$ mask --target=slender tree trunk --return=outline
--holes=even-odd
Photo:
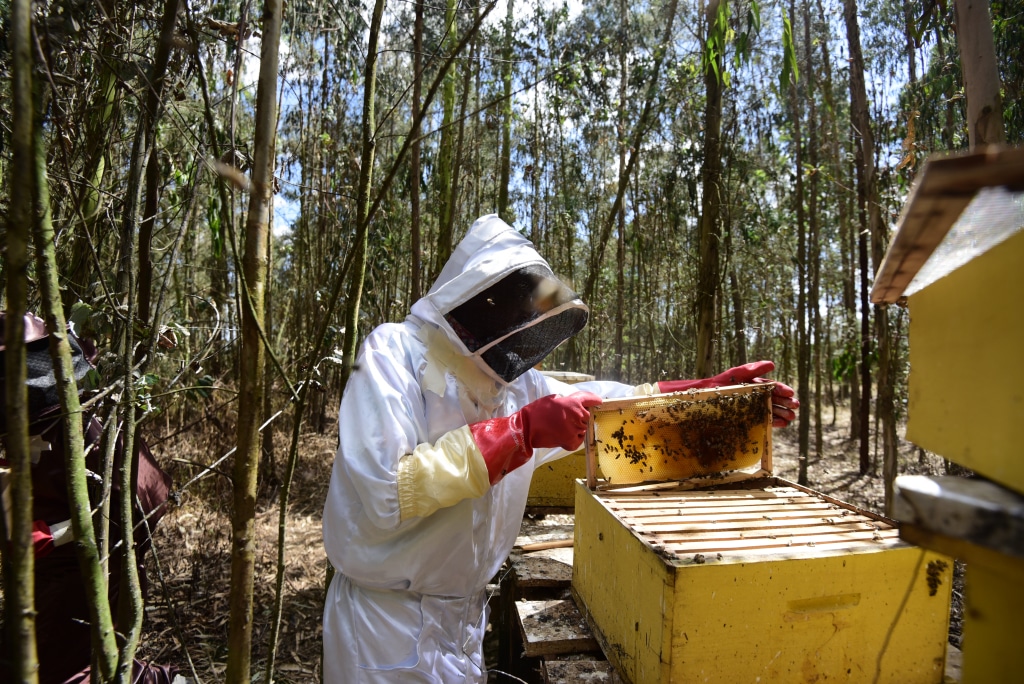
[[[856,317],[856,271],[853,264],[856,248],[849,208],[848,194],[838,198],[838,231],[840,262],[840,278],[843,319],[842,358],[854,353]],[[821,61],[824,73],[823,95],[827,106],[825,111],[830,131],[830,162],[836,178],[842,178],[846,166],[843,162],[841,150],[845,148],[840,139],[837,120],[829,42],[827,38],[821,41]],[[856,373],[852,372],[847,376],[835,378],[848,393],[851,405],[850,436],[851,442],[859,433],[859,387]],[[815,0],[819,16],[826,16],[821,0]],[[830,384],[834,374],[829,370]],[[833,424],[835,421],[835,406],[833,406]],[[835,403],[835,392],[831,397]],[[830,352],[828,359],[834,358]]]
[[[449,201],[452,179],[453,165],[457,162],[454,158],[455,137],[453,129],[456,92],[456,74],[454,68],[449,68],[445,71],[442,98],[442,128],[437,163],[436,183],[438,202],[438,236],[431,280],[439,274],[454,248],[451,228],[453,224],[454,208]],[[453,51],[457,41],[456,0],[448,0],[445,17],[446,36],[444,42],[447,52]]]
[[[625,324],[625,303],[624,299],[625,277],[625,234],[626,230],[625,205],[624,200],[619,206],[616,219],[617,223],[615,291],[615,303],[614,320],[615,330],[611,377],[615,380],[623,380],[623,367]],[[627,57],[629,49],[628,40],[629,25],[628,4],[625,0],[620,0],[619,5],[621,38],[619,48],[619,95],[617,128],[618,146],[618,169],[620,186],[625,185],[629,180],[625,177],[628,139],[626,126],[628,114],[627,89],[629,77]]]
[[[6,456],[11,468],[11,529],[6,529],[6,517],[0,514],[0,526],[11,543],[3,548],[5,640],[14,645],[9,650],[10,664],[4,664],[0,672],[14,681],[32,684],[38,681],[34,592],[34,552],[32,539],[33,501],[26,378],[27,372],[24,336],[24,316],[27,304],[29,259],[28,242],[36,217],[35,192],[37,138],[34,125],[31,0],[13,0],[8,34],[12,55],[12,125],[11,136],[12,158],[9,182],[10,213],[3,261],[6,278],[6,315],[4,329]]]
[[[354,365],[359,337],[358,330],[359,308],[365,276],[369,213],[370,209],[370,189],[372,185],[376,143],[375,100],[379,34],[384,6],[384,0],[376,0],[371,21],[364,74],[364,92],[362,116],[362,147],[357,204],[357,232],[354,245],[356,252],[346,306],[345,331],[343,350],[342,391],[346,385]]]
[[[746,327],[744,305],[735,262],[732,262],[729,269],[729,282],[732,301],[733,317],[735,341],[734,345],[735,365],[743,365],[747,363]]]
[[[92,519],[85,465],[84,436],[82,426],[82,413],[72,365],[71,349],[67,334],[67,325],[61,303],[46,175],[46,157],[41,138],[42,130],[40,112],[36,112],[34,134],[34,204],[36,214],[33,219],[36,266],[45,321],[50,341],[50,349],[64,422],[66,459],[65,463],[72,528],[92,626],[93,659],[99,680],[106,683],[114,678],[117,665],[118,651],[107,593],[107,582],[101,566]]]
[[[160,199],[160,159],[157,150],[157,126],[161,110],[166,71],[177,18],[179,0],[167,0],[164,6],[160,36],[154,55],[148,84],[145,115],[146,135],[146,147],[150,154],[146,174],[145,199],[139,234],[138,295],[139,302],[138,315],[142,326],[151,326],[151,303],[153,274],[151,250],[153,233]]]
[[[696,377],[708,377],[714,374],[717,299],[719,278],[719,253],[721,230],[718,219],[722,200],[721,173],[722,169],[720,140],[721,130],[722,90],[721,75],[723,68],[722,55],[718,51],[708,60],[714,62],[714,69],[710,63],[704,69],[705,98],[703,161],[701,175],[702,181],[701,208],[699,223],[699,260],[696,298],[697,318],[697,344]],[[705,10],[705,20],[709,36],[716,21],[721,0],[709,0]]]
[[[98,241],[97,227],[103,206],[104,193],[102,189],[110,138],[119,121],[121,94],[120,78],[114,65],[121,62],[115,54],[115,43],[114,32],[108,29],[101,43],[100,52],[96,61],[99,67],[99,87],[93,101],[93,115],[87,123],[87,135],[85,147],[89,152],[82,175],[83,181],[78,204],[83,225],[75,234],[72,242],[71,259],[67,268],[68,284],[63,297],[65,307],[70,307],[76,300],[87,296],[93,273],[95,245],[92,240]],[[116,22],[114,0],[101,0],[98,4],[105,16]]]
[[[410,153],[411,241],[412,263],[410,300],[414,302],[421,298],[422,261],[420,202],[421,182],[421,145],[419,138],[421,129],[420,120],[420,107],[422,92],[422,66],[424,7],[424,0],[416,0],[415,6],[413,75],[412,114],[413,124],[409,135],[414,139]]]
[[[121,298],[119,304],[124,314],[120,324],[115,327],[113,347],[118,358],[124,386],[117,409],[122,429],[123,458],[119,470],[114,474],[120,484],[117,505],[123,521],[131,521],[135,491],[133,474],[135,418],[134,346],[138,299],[136,258],[138,206],[147,156],[145,122],[140,120],[133,140],[127,177],[124,206],[122,214],[116,290]],[[117,681],[125,681],[130,675],[130,668],[140,634],[143,608],[137,568],[134,562],[134,537],[131,523],[121,525],[122,534],[117,552],[122,559],[117,611],[117,623],[121,646],[117,671]]]
[[[813,61],[811,31],[811,16],[810,3],[806,0],[803,4],[807,94],[808,110],[808,160],[811,171],[808,181],[808,242],[805,258],[807,281],[807,323],[809,327],[807,357],[814,381],[814,426],[815,430],[814,453],[821,458],[823,442],[822,423],[821,331],[820,280],[820,258],[818,202],[819,158],[819,124],[817,102],[817,77]]]
[[[274,327],[275,294],[273,289],[274,279],[273,275],[274,265],[274,240],[273,213],[268,216],[268,224],[266,244],[266,260],[268,272],[264,294],[264,329],[267,340],[272,339]],[[261,435],[261,460],[265,475],[263,480],[275,483],[279,482],[274,449],[274,430],[268,427]],[[273,382],[274,374],[272,364],[264,364],[262,422],[266,422],[273,413]]]
[[[861,313],[859,369],[861,391],[859,401],[859,471],[861,475],[867,474],[871,468],[870,447],[870,410],[872,390],[871,371],[870,367],[871,345],[870,305],[868,300],[869,278],[868,240],[865,231],[861,230],[857,239],[859,262],[860,284],[859,292]],[[858,167],[858,196],[861,206],[860,217],[862,226],[866,222],[863,209],[864,195],[863,148],[858,147],[855,156],[855,163]]]
[[[513,223],[513,217],[509,208],[509,192],[511,161],[512,96],[513,66],[513,44],[514,0],[507,0],[507,12],[504,28],[503,63],[501,69],[503,92],[502,108],[501,143],[499,158],[499,176],[497,210],[499,216],[508,223]]]
[[[540,108],[540,88],[534,87],[533,91],[534,101],[534,117],[531,145],[533,165],[529,171],[531,187],[530,199],[531,203],[531,222],[530,239],[536,246],[541,247],[542,205],[547,204],[542,201],[542,181],[546,155],[542,154],[542,127],[543,115]],[[536,33],[538,44],[533,62],[533,81],[538,83],[541,66],[539,56],[540,51],[539,47],[543,34],[539,9],[534,11],[537,19],[537,29]]]
[[[915,39],[912,34],[912,30],[915,10],[910,0],[903,0],[904,28],[908,61],[908,84],[912,86],[916,84],[917,80],[917,64]]]
[[[942,140],[946,150],[951,150],[954,148],[954,129],[955,125],[954,120],[953,88],[951,83],[949,87],[943,92],[944,106],[944,124],[942,130]],[[936,51],[940,63],[945,65],[946,61],[944,42],[939,21],[935,21],[935,27]],[[933,11],[939,13],[937,6]]]
[[[810,347],[808,339],[809,333],[807,324],[809,309],[807,286],[808,277],[807,254],[807,236],[803,163],[803,149],[801,116],[802,108],[798,107],[796,80],[790,82],[789,93],[793,132],[793,146],[795,154],[795,207],[797,238],[797,306],[796,317],[798,398],[802,406],[810,407]],[[804,485],[808,484],[808,474],[810,411],[799,411],[798,418],[799,465],[798,474],[798,484]],[[795,1],[791,0],[789,10],[791,26],[796,24]]]
[[[252,610],[255,552],[254,520],[260,449],[259,426],[263,406],[265,349],[260,332],[264,325],[264,293],[267,275],[267,246],[274,180],[277,101],[278,60],[283,8],[282,0],[265,0],[262,16],[262,36],[259,81],[257,89],[252,172],[243,261],[241,332],[237,439],[233,475],[232,551],[228,659],[224,680],[230,684],[247,684],[250,680],[252,648]]]
[[[861,223],[858,242],[860,267],[861,344],[860,367],[861,394],[860,401],[860,473],[866,475],[871,466],[870,451],[870,409],[872,388],[870,363],[871,345],[870,306],[868,299],[870,284],[867,235],[876,235],[880,221],[880,207],[877,200],[877,184],[874,162],[874,140],[870,122],[864,75],[864,63],[861,45],[856,0],[844,0],[844,16],[850,53],[851,115],[857,143],[855,158],[858,174],[858,213]]]
[[[448,194],[448,200],[451,210],[448,216],[449,225],[445,231],[450,235],[454,235],[454,223],[455,217],[458,213],[461,181],[461,174],[463,166],[466,115],[470,93],[470,86],[474,68],[474,58],[478,43],[474,35],[470,49],[470,59],[466,60],[463,66],[462,94],[458,117],[458,129],[451,173],[451,179]]]
[[[1006,138],[1001,95],[1001,84],[997,67],[991,18],[989,12],[989,3],[982,0],[954,0],[957,23],[957,32],[967,105],[967,119],[970,148],[974,150],[990,145],[1005,144]]]
[[[670,0],[665,10],[665,28],[654,54],[654,65],[646,93],[643,108],[635,126],[631,138],[630,150],[625,172],[621,176],[628,180],[639,157],[639,152],[657,96],[661,70],[664,60],[665,53],[671,37],[679,0]],[[583,293],[583,301],[593,301],[605,249],[625,194],[628,184],[624,181],[619,183],[617,193],[609,212],[603,222],[597,246],[593,251],[589,263],[589,269]]]

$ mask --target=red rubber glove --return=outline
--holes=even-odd
[[[574,450],[582,444],[589,416],[588,408],[602,403],[602,398],[589,392],[577,392],[568,396],[549,395],[530,403],[518,411],[506,417],[490,419],[469,425],[470,431],[487,464],[490,482],[493,486],[508,473],[526,463],[532,455],[534,448],[559,447],[568,450]]]
[[[783,383],[760,377],[773,371],[775,367],[773,361],[763,360],[732,368],[710,378],[695,380],[658,381],[657,385],[660,392],[665,393],[683,391],[695,388],[709,388],[746,383],[776,382],[772,394],[773,427],[786,427],[796,416],[795,410],[799,408],[799,401],[795,399],[794,389]]]
[[[32,530],[32,538],[35,558],[42,558],[54,550],[53,538],[49,527],[43,520],[34,520]]]

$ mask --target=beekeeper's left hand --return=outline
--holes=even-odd
[[[775,382],[772,397],[773,427],[785,427],[795,418],[799,403],[795,396],[795,391],[786,384],[762,377],[774,371],[775,365],[771,360],[763,360],[731,368],[710,378],[694,380],[679,380],[659,381],[657,385],[660,393],[683,391],[698,388],[711,388],[737,384]]]

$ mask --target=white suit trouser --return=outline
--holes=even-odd
[[[487,622],[487,604],[485,591],[469,597],[442,597],[397,590],[372,590],[357,585],[340,573],[336,573],[328,591],[324,614],[324,681],[328,684],[353,684],[416,683],[449,684],[453,682],[485,683],[486,679],[482,644]]]

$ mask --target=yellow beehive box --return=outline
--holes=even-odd
[[[951,559],[901,542],[891,522],[779,479],[761,478],[748,485],[730,484],[728,489],[656,489],[593,491],[580,481],[577,487],[572,590],[606,654],[621,676],[634,683],[663,682],[942,682],[946,647],[952,571]]]
[[[1020,647],[1024,629],[1024,555],[1020,543],[1024,488],[1024,460],[1019,455],[1024,436],[1024,366],[1016,362],[1024,332],[1020,301],[1024,280],[1024,148],[989,147],[969,153],[930,157],[919,172],[873,287],[871,300],[881,304],[905,303],[910,312],[909,348],[910,362],[907,438],[987,477],[967,484],[958,478],[896,478],[895,510],[904,522],[900,534],[910,541],[957,557],[966,564],[963,636],[963,682],[967,684],[1018,681],[1024,668],[1024,651]]]
[[[994,248],[908,298],[910,314],[910,370],[907,439],[1024,494],[1024,460],[1020,456],[1020,447],[1024,442],[1024,366],[1015,361],[1024,345],[1024,318],[1021,314],[1020,297],[1024,290],[1024,232],[1020,232]],[[969,388],[969,396],[957,398],[953,387]]]
[[[528,496],[527,505],[534,508],[572,508],[575,503],[575,481],[586,476],[586,464],[584,451],[580,450],[560,459],[538,466],[534,471]]]
[[[893,522],[771,475],[771,385],[748,385],[611,401],[593,409],[588,431],[588,481],[576,487],[573,592],[606,654],[623,677],[633,682],[942,682],[951,598],[952,560],[901,541]],[[608,478],[596,478],[597,463]]]
[[[910,313],[909,347],[910,363],[907,439],[1024,494],[1024,460],[1018,456],[1024,437],[1024,365],[1016,362],[1024,337],[1024,322],[1020,302],[1024,278],[1024,148],[931,158],[919,175],[901,215],[898,230],[876,278],[871,297],[874,303],[905,301]]]

